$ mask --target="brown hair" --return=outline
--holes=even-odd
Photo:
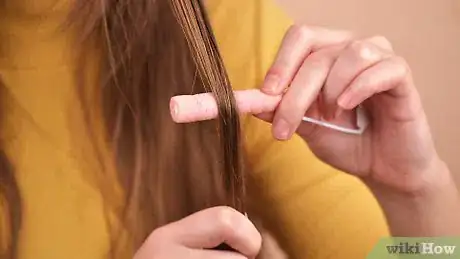
[[[113,209],[122,228],[112,228],[118,231],[127,231],[131,246],[135,250],[155,228],[211,206],[227,205],[244,212],[245,194],[244,164],[242,152],[239,120],[230,84],[204,9],[201,0],[78,0],[69,16],[72,23],[66,24],[76,29],[76,44],[82,46],[76,70],[77,84],[90,134],[96,138],[97,114],[89,109],[90,96],[100,98],[95,100],[100,104],[107,145],[112,152],[116,166],[117,179],[123,191],[122,206]],[[180,94],[191,94],[199,92],[213,92],[218,103],[219,115],[218,120],[183,125],[175,124],[171,121],[168,104],[171,97]],[[16,243],[20,227],[20,198],[13,172],[4,155],[0,154],[0,202],[7,205],[9,232],[9,237],[4,250],[0,254],[1,259],[15,257]],[[86,88],[89,46],[96,50],[103,50],[100,61],[99,88]],[[113,234],[112,255],[117,255],[117,250],[122,244],[117,235]],[[97,152],[103,162],[103,152]]]

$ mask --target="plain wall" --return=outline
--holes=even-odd
[[[421,94],[439,152],[456,176],[457,184],[460,185],[460,2],[456,0],[362,0],[276,0],[296,21],[311,25],[319,25],[334,28],[351,30],[364,37],[378,35],[386,36],[392,42],[397,53],[406,58],[412,69],[417,87]]]

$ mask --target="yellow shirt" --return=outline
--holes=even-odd
[[[7,0],[7,9],[0,11],[0,74],[8,89],[6,129],[3,133],[8,155],[14,164],[23,200],[23,226],[19,242],[20,259],[71,259],[75,258],[102,259],[108,244],[108,234],[104,219],[103,204],[100,192],[91,183],[91,173],[98,169],[90,155],[84,153],[87,136],[83,135],[81,116],[78,112],[70,61],[70,35],[56,29],[66,15],[68,2],[56,0]],[[253,118],[246,118],[244,128],[250,161],[254,168],[250,190],[259,205],[256,209],[263,215],[266,227],[273,232],[283,248],[293,258],[364,258],[380,236],[388,235],[387,228],[381,211],[369,191],[356,179],[323,164],[312,155],[303,141],[297,137],[287,142],[277,142],[272,138],[269,125]],[[231,80],[236,89],[256,88],[260,83],[275,54],[284,33],[290,23],[283,13],[268,0],[208,0],[208,7],[213,27]]]

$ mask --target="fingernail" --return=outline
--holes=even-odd
[[[280,80],[279,76],[271,74],[267,75],[264,81],[264,90],[265,90],[269,93],[271,93],[276,94],[279,87]]]
[[[335,113],[336,110],[332,107],[328,107],[324,113],[324,119],[329,120],[330,120],[334,119]]]
[[[279,140],[286,140],[289,138],[290,132],[289,124],[283,119],[281,119],[276,122],[273,130],[274,132],[274,137]]]
[[[338,118],[341,114],[343,110],[339,107],[337,107],[335,111],[333,119]]]
[[[351,101],[351,96],[352,95],[344,93],[346,94],[341,95],[337,101],[337,103],[340,107],[344,109],[348,109]]]

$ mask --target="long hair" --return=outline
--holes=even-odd
[[[208,207],[219,205],[232,206],[241,212],[245,212],[245,173],[240,132],[240,124],[230,84],[201,0],[76,0],[65,28],[75,30],[75,44],[81,48],[75,63],[76,84],[90,135],[96,139],[101,133],[96,130],[98,122],[103,121],[103,145],[95,145],[101,164],[105,164],[103,148],[107,147],[110,151],[121,193],[120,206],[113,206],[107,209],[115,213],[115,222],[119,222],[118,227],[112,226],[112,247],[112,255],[116,256],[122,247],[138,248],[149,234],[156,228]],[[9,226],[6,242],[1,242],[0,258],[14,258],[20,226],[21,210],[20,196],[14,174],[6,156],[0,154],[0,204],[6,215],[0,223]],[[219,116],[216,120],[185,125],[172,123],[169,111],[169,100],[173,95],[198,93],[211,92],[215,95],[219,109]],[[98,83],[87,88],[89,63],[97,59]],[[100,114],[90,109],[89,103],[94,101],[100,105]],[[126,233],[127,238],[122,242],[119,233]],[[91,57],[96,51],[98,58]],[[105,183],[100,183],[102,190]]]

